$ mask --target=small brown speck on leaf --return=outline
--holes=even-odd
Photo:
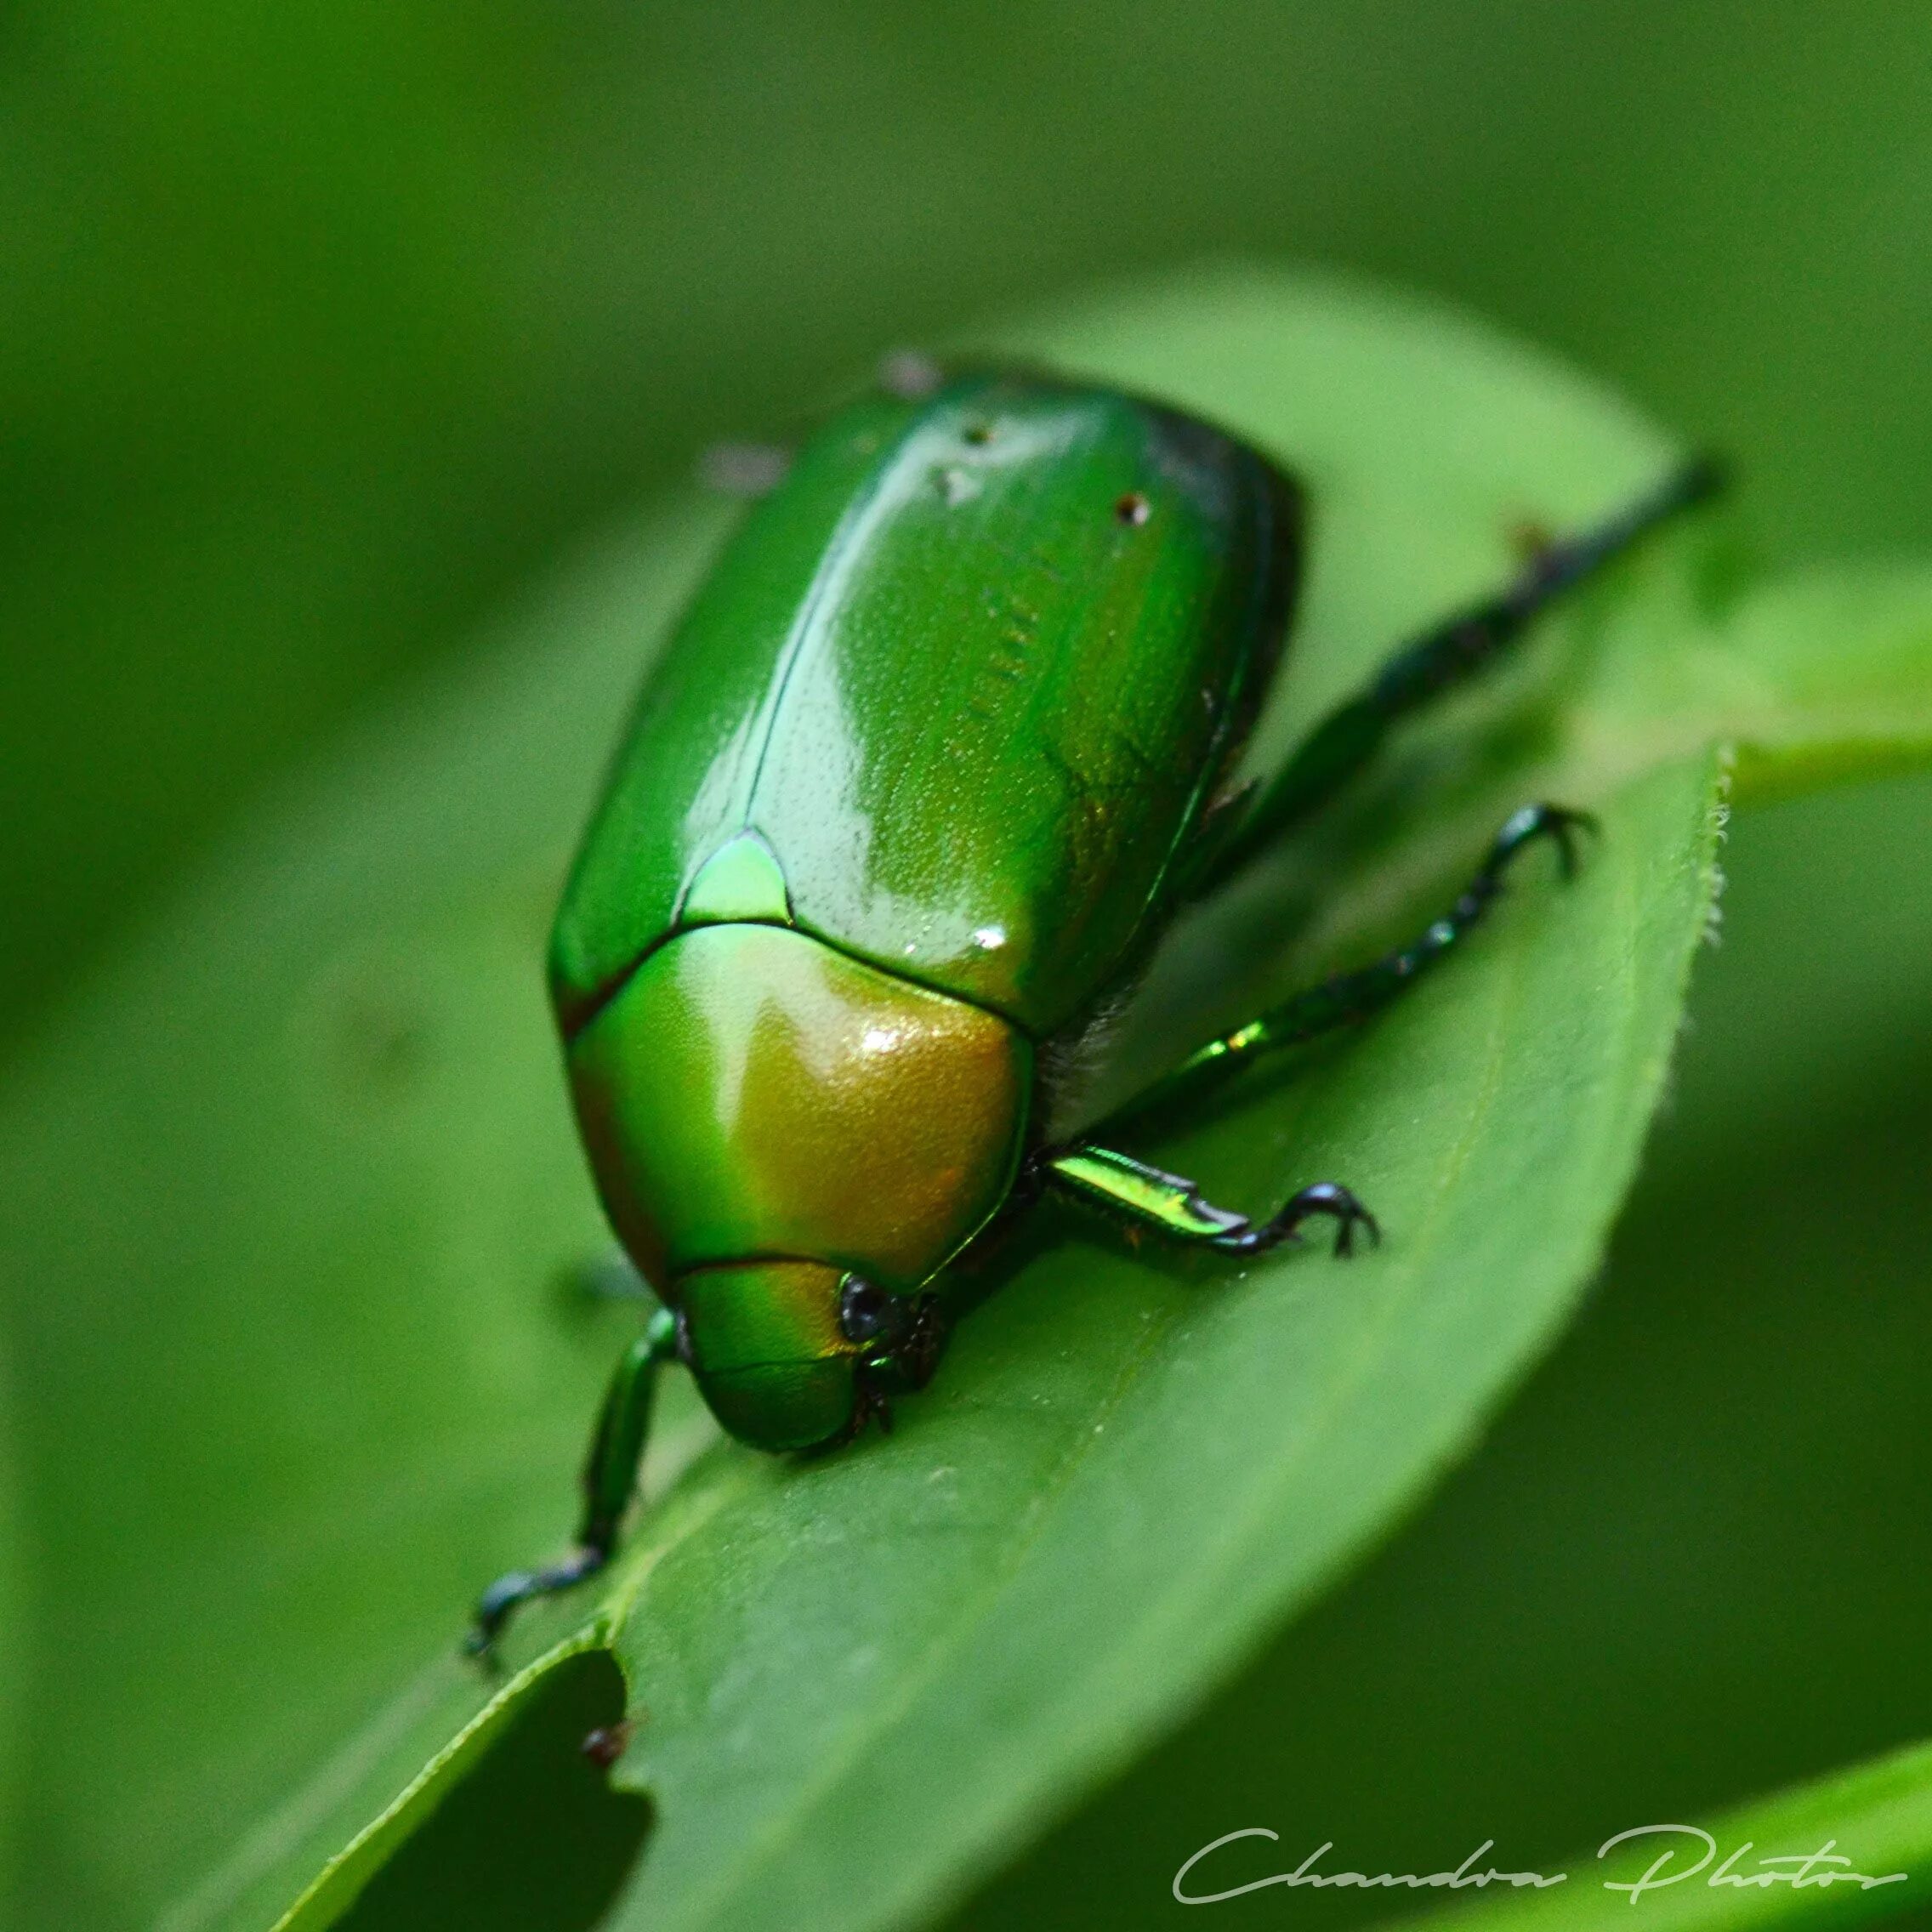
[[[1508,534],[1510,547],[1522,563],[1531,565],[1556,546],[1558,539],[1549,526],[1537,519],[1524,517],[1511,525]]]
[[[588,1733],[580,1747],[583,1755],[601,1769],[607,1770],[616,1764],[628,1745],[634,1733],[635,1725],[631,1720],[623,1720],[611,1725],[597,1727]]]

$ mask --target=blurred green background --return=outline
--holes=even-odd
[[[0,12],[0,626],[10,670],[0,715],[0,881],[14,941],[0,952],[0,1048],[311,743],[470,636],[479,617],[574,539],[685,474],[704,441],[772,432],[879,350],[1089,280],[1219,253],[1310,256],[1431,288],[1565,352],[1738,464],[1763,552],[1779,561],[1932,546],[1932,10],[1780,0],[1283,4],[1046,0],[1020,6],[469,4],[20,0]],[[1702,968],[1679,1098],[1598,1296],[1574,1337],[1439,1505],[1219,1704],[966,1911],[963,1923],[1122,1924],[1169,1916],[1173,1866],[1209,1836],[1253,1822],[1384,1862],[1454,1860],[1485,1836],[1528,1859],[1932,1731],[1927,1263],[1932,1247],[1932,788],[1907,781],[1758,815],[1736,828],[1727,946]],[[1285,1908],[1267,1894],[1222,1910],[1255,1924]]]
[[[454,10],[361,0],[248,6],[213,0],[15,0],[0,14],[0,543],[10,675],[0,719],[0,889],[15,942],[0,951],[0,1009],[18,1016],[284,761],[339,715],[464,636],[471,619],[580,529],[684,473],[706,439],[764,431],[889,344],[1091,277],[1216,252],[1291,253],[1361,267],[1463,299],[1600,371],[1671,422],[1736,454],[1769,542],[1807,555],[1923,540],[1932,526],[1932,391],[1924,355],[1932,314],[1932,14],[1910,4],[1824,9],[1801,0],[1634,0],[1604,6],[1033,0],[1024,5],[653,4],[481,0]]]

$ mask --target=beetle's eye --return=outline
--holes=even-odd
[[[886,1326],[891,1309],[891,1298],[880,1287],[856,1276],[848,1276],[840,1297],[840,1328],[849,1341],[861,1344],[877,1338]]]

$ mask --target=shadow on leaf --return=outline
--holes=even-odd
[[[594,1649],[558,1665],[533,1691],[503,1738],[378,1874],[340,1923],[343,1932],[492,1932],[492,1929],[544,1927],[547,1932],[589,1932],[602,1918],[636,1862],[650,1825],[649,1800],[609,1789],[605,1770],[584,1752],[587,1736],[619,1724],[624,1707],[623,1679],[607,1651]]]

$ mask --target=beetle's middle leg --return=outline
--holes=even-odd
[[[1397,724],[1446,692],[1471,679],[1503,656],[1548,604],[1628,551],[1648,533],[1717,492],[1723,478],[1713,461],[1697,460],[1685,464],[1645,496],[1592,530],[1540,545],[1514,583],[1429,629],[1388,659],[1372,681],[1322,719],[1228,837],[1205,861],[1197,889],[1206,891],[1226,881],[1279,836],[1301,821],[1367,764]]]
[[[1176,1070],[1127,1103],[1094,1131],[1104,1138],[1128,1122],[1187,1105],[1264,1054],[1302,1043],[1368,1017],[1413,986],[1478,923],[1501,889],[1508,867],[1528,844],[1546,838],[1555,845],[1565,876],[1574,871],[1577,834],[1593,825],[1586,815],[1545,804],[1522,807],[1501,827],[1480,868],[1448,911],[1410,943],[1365,968],[1301,992],[1195,1051]],[[1175,1237],[1247,1254],[1290,1239],[1312,1214],[1327,1215],[1338,1220],[1337,1252],[1347,1253],[1357,1225],[1379,1238],[1375,1219],[1350,1191],[1331,1182],[1304,1188],[1270,1221],[1258,1224],[1205,1202],[1193,1182],[1150,1167],[1092,1139],[1047,1156],[1040,1171],[1049,1184]]]
[[[582,1477],[583,1510],[575,1548],[560,1563],[537,1570],[510,1571],[493,1583],[480,1598],[465,1648],[471,1654],[488,1659],[506,1622],[522,1603],[571,1588],[605,1567],[617,1547],[619,1526],[636,1486],[649,1425],[658,1369],[677,1355],[676,1318],[667,1308],[656,1315],[622,1359],[602,1404]]]
[[[1544,838],[1554,844],[1564,876],[1574,873],[1578,833],[1595,829],[1589,815],[1548,804],[1524,806],[1511,815],[1495,837],[1482,865],[1448,910],[1409,943],[1355,972],[1338,975],[1295,995],[1245,1025],[1195,1049],[1179,1067],[1124,1104],[1096,1130],[1105,1134],[1122,1122],[1186,1105],[1265,1054],[1309,1043],[1321,1035],[1365,1020],[1413,986],[1479,923],[1503,888],[1509,867],[1526,846]]]

